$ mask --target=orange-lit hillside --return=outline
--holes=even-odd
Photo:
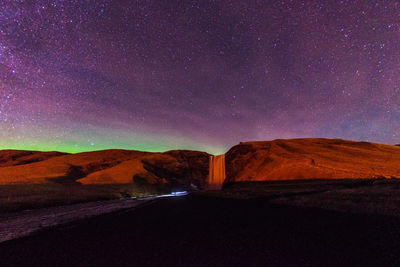
[[[326,179],[357,178],[400,177],[400,147],[366,142],[358,142],[335,139],[323,139],[312,138],[308,139],[297,139],[251,142],[244,142],[230,149],[226,155],[226,164],[227,182],[278,180],[309,179],[319,178]]]
[[[213,184],[217,176],[212,176],[214,180],[210,181],[210,155],[204,152],[180,150],[170,151],[162,153],[151,153],[138,151],[118,150],[109,150],[71,154],[55,152],[41,152],[6,150],[0,152],[0,185],[9,184],[36,184],[52,182],[63,183],[102,184],[144,183],[155,184],[178,184],[203,188],[207,184]],[[245,142],[231,148],[225,155],[226,182],[279,180],[310,179],[374,178],[383,177],[389,178],[400,177],[400,147],[373,143],[326,139],[293,139],[258,142]]]
[[[135,182],[154,184],[159,183],[182,184],[188,185],[193,184],[198,187],[202,188],[206,182],[208,175],[208,163],[209,157],[208,153],[193,151],[170,151],[162,153],[153,153],[137,151],[121,150],[104,150],[102,151],[89,152],[74,154],[68,154],[53,152],[11,151],[0,151],[0,185],[9,184],[38,184],[51,182],[64,183],[73,183],[78,182],[84,184],[122,184]]]

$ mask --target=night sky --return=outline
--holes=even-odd
[[[0,0],[0,149],[11,148],[76,152],[112,148],[118,148],[160,151],[177,148],[205,150],[212,153],[223,153],[231,146],[242,141],[305,137],[321,137],[371,141],[392,144],[400,142],[400,1],[293,1],[149,1],[99,1],[95,0],[57,1]]]

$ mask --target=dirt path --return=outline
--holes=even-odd
[[[63,224],[77,220],[87,218],[120,210],[133,208],[146,203],[146,204],[155,199],[155,197],[148,197],[150,198],[101,201],[54,207],[34,210],[30,210],[19,212],[4,214],[0,214],[0,242],[22,237],[42,229],[49,227]]]

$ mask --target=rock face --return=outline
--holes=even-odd
[[[157,153],[142,159],[143,167],[147,172],[172,185],[184,185],[189,188],[193,186],[193,189],[200,188],[204,188],[208,177],[209,154],[203,152],[179,150],[176,150],[163,153]]]
[[[309,179],[314,179],[318,178],[322,179],[361,178],[400,178],[400,147],[396,146],[377,144],[373,143],[348,141],[337,139],[292,139],[290,140],[280,140],[256,142],[244,142],[231,148],[226,154],[226,182],[255,181],[280,180]]]
[[[182,186],[188,189],[203,189],[208,177],[208,166],[209,154],[203,152],[179,150],[162,153],[152,153],[137,151],[115,150],[100,151],[72,154],[53,152],[9,151],[0,151],[0,184],[33,184],[54,182],[63,183],[102,184],[116,184],[135,183],[139,185],[156,184],[167,184],[171,186]]]

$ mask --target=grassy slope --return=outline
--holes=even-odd
[[[206,192],[201,192],[197,194],[226,198],[239,199],[267,199],[272,203],[292,206],[313,207],[355,213],[363,213],[382,214],[400,216],[400,179],[339,179],[315,180],[300,180],[278,181],[254,182],[242,182],[225,184],[222,191]]]
[[[122,162],[136,158],[145,155],[146,152],[118,150],[105,150],[103,151],[99,151],[64,155],[43,159],[42,161],[21,165],[8,166],[0,168],[0,185],[13,184],[38,184],[47,183],[52,179],[58,180],[67,179],[74,181],[91,173],[116,166]],[[120,182],[113,180],[113,182],[126,183],[132,181],[132,176],[128,177],[131,181],[127,181],[123,175]],[[70,169],[76,167],[75,172]]]
[[[395,146],[363,142],[358,142],[335,139],[300,139],[280,140],[257,142],[248,142],[242,143],[232,148],[227,154],[227,182],[252,181],[281,180],[316,179],[314,178],[324,179],[359,178],[400,177],[400,146]]]

